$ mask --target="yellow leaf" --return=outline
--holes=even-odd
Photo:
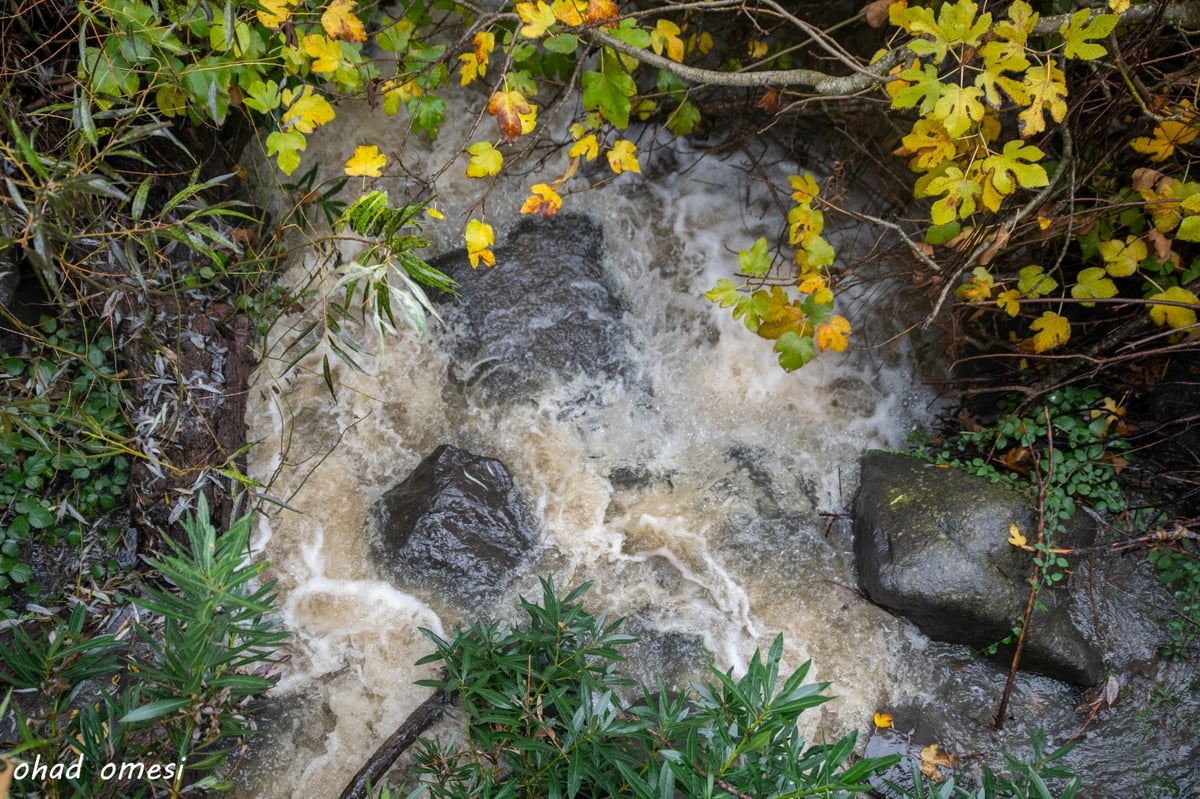
[[[260,0],[257,15],[259,22],[271,30],[279,30],[283,23],[289,20],[291,14],[290,10],[297,0]]]
[[[1043,65],[1036,65],[1027,70],[1024,82],[1031,104],[1018,114],[1018,124],[1021,137],[1026,138],[1045,131],[1044,111],[1049,111],[1054,121],[1061,122],[1067,113],[1065,75],[1051,60]]]
[[[353,156],[346,162],[345,173],[351,176],[379,177],[387,161],[386,155],[382,153],[376,145],[366,145],[356,147]]]
[[[554,0],[552,7],[556,20],[567,26],[578,26],[583,24],[586,7],[586,3],[579,0]]]
[[[1008,543],[1015,547],[1022,548],[1027,546],[1027,539],[1020,531],[1017,525],[1015,523],[1010,525]]]
[[[874,715],[874,723],[876,728],[883,729],[891,728],[893,725],[893,719],[891,714],[883,712],[876,712]]]
[[[703,55],[708,54],[714,45],[714,40],[710,33],[703,32],[698,35],[693,33],[689,37],[687,43],[687,50],[689,53],[697,50]]]
[[[524,132],[525,125],[523,117],[532,114],[533,110],[522,94],[517,91],[505,91],[501,90],[493,93],[489,99],[488,112],[496,117],[497,123],[501,133],[507,142],[511,143]]]
[[[1151,137],[1138,137],[1131,140],[1130,144],[1136,151],[1150,155],[1150,161],[1160,162],[1171,156],[1177,147],[1192,142],[1200,133],[1200,126],[1195,118],[1188,118],[1184,120],[1165,120],[1156,126]]]
[[[556,22],[553,8],[543,0],[536,0],[536,2],[521,2],[516,4],[515,9],[524,25],[519,30],[521,36],[532,39],[538,39],[545,35],[547,29]]]
[[[809,203],[819,195],[819,187],[813,175],[806,171],[803,175],[790,175],[788,179],[793,190],[791,197],[797,204]]]
[[[527,134],[534,130],[536,126],[537,105],[529,104],[528,110],[519,110],[518,116],[521,126],[521,135]]]
[[[1003,292],[997,297],[996,304],[1011,317],[1017,316],[1020,307],[1019,303],[1020,293],[1017,289],[1011,289]]]
[[[1045,311],[1041,316],[1031,324],[1031,330],[1035,331],[1035,335],[1025,342],[1027,348],[1036,353],[1046,352],[1068,341],[1070,337],[1070,322],[1064,317],[1052,311]]]
[[[363,23],[352,13],[355,6],[354,0],[333,0],[321,17],[321,25],[331,39],[358,42],[365,42],[367,37]]]
[[[1148,255],[1148,246],[1139,238],[1131,235],[1123,242],[1116,240],[1102,241],[1099,246],[1099,252],[1106,265],[1106,271],[1113,277],[1128,277],[1137,272],[1139,265]]]
[[[582,156],[588,161],[594,160],[597,156],[599,151],[599,146],[595,134],[588,134],[574,143],[568,152],[568,156],[572,158]]]
[[[282,117],[282,127],[296,130],[302,133],[310,133],[317,127],[333,119],[335,115],[332,106],[309,86],[303,86],[298,90],[284,89],[281,96],[283,103],[287,108]]]
[[[957,142],[953,139],[939,120],[932,118],[921,118],[915,122],[910,133],[902,139],[902,148],[896,151],[896,155],[913,155],[908,167],[915,171],[928,171],[947,161],[954,159],[957,154]]]
[[[767,55],[769,51],[769,47],[767,43],[760,40],[754,39],[748,43],[747,48],[749,56],[754,59],[760,59]]]
[[[540,214],[547,219],[554,216],[562,206],[562,198],[552,187],[544,183],[534,184],[531,190],[531,194],[526,200],[521,209],[521,214]]]
[[[684,43],[680,35],[680,28],[675,23],[665,19],[659,19],[656,23],[655,29],[650,32],[650,40],[651,46],[655,53],[661,55],[665,49],[669,59],[678,62],[682,62],[684,55]]]
[[[466,86],[478,77],[485,76],[489,62],[490,54],[494,48],[495,41],[494,34],[489,31],[475,33],[473,41],[475,48],[472,52],[460,54],[459,59],[462,63],[461,72],[461,85]]]
[[[426,209],[426,214],[430,217],[436,220],[440,220],[444,219],[444,214],[437,209],[432,207]]]
[[[815,332],[815,342],[820,350],[832,349],[838,352],[844,352],[848,344],[847,336],[851,333],[851,325],[845,318],[839,315],[833,315],[829,321],[818,325]]]
[[[491,226],[476,219],[472,219],[467,224],[464,236],[466,243],[469,260],[472,268],[476,268],[481,260],[488,267],[495,265],[495,256],[490,248],[494,243],[494,233]]]
[[[474,143],[466,149],[471,156],[466,171],[467,177],[475,178],[490,177],[495,175],[500,171],[503,161],[503,155],[488,141]]]
[[[1109,0],[1108,4],[1111,11],[1117,14],[1122,14],[1130,8],[1131,4],[1130,0]]]
[[[337,70],[341,61],[342,53],[340,43],[321,34],[305,34],[303,42],[304,52],[313,59],[311,66],[312,72],[323,73],[331,73]]]
[[[807,294],[812,294],[826,288],[827,286],[827,280],[818,272],[807,272],[802,275],[798,284],[797,290],[802,293]]]
[[[1158,325],[1166,325],[1174,329],[1194,326],[1197,321],[1197,308],[1200,308],[1200,301],[1194,293],[1178,286],[1174,286],[1147,298],[1152,300],[1160,300],[1175,303],[1181,303],[1192,306],[1152,304],[1149,311],[1151,319]],[[1194,336],[1197,331],[1192,330]]]
[[[614,173],[619,174],[626,171],[636,173],[642,172],[635,152],[636,146],[630,141],[622,139],[615,142],[609,150],[607,156],[610,166]]]
[[[983,118],[984,107],[981,101],[983,90],[975,86],[963,87],[952,84],[945,86],[934,107],[934,115],[941,120],[950,136],[956,138],[966,134],[974,122],[978,122]]]

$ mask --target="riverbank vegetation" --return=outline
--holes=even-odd
[[[1102,509],[1125,526],[1112,539],[1145,549],[1179,601],[1167,654],[1195,659],[1200,632],[1200,569],[1194,531],[1200,496],[1195,437],[1200,253],[1196,44],[1200,5],[1112,0],[1106,5],[875,2],[841,18],[831,4],[715,2],[629,7],[607,0],[536,0],[495,7],[464,2],[411,2],[388,8],[342,0],[165,3],[103,0],[73,6],[3,0],[0,14],[0,670],[13,688],[0,741],[10,756],[52,762],[179,764],[149,780],[105,782],[108,795],[172,795],[221,784],[236,760],[235,741],[252,728],[246,701],[264,689],[280,638],[270,627],[270,591],[243,560],[251,501],[274,501],[245,474],[244,399],[256,338],[294,301],[273,283],[288,231],[326,222],[375,241],[375,263],[345,270],[323,331],[331,352],[353,366],[363,347],[341,324],[355,313],[384,336],[399,323],[421,328],[432,310],[424,292],[454,288],[420,258],[420,224],[458,225],[474,266],[493,263],[494,234],[483,203],[495,178],[540,160],[559,164],[558,176],[509,201],[523,213],[552,216],[591,185],[646,168],[674,136],[717,151],[767,136],[796,154],[798,123],[853,141],[899,211],[885,219],[840,206],[840,187],[859,167],[844,163],[761,174],[776,196],[776,236],[728,244],[738,255],[708,295],[771,346],[786,371],[859,345],[855,308],[839,300],[857,277],[826,238],[826,219],[845,214],[876,231],[882,249],[901,253],[896,270],[925,291],[915,324],[941,331],[957,362],[944,387],[962,398],[967,435],[950,438],[942,455],[1011,481],[1037,474],[1047,434],[1083,454],[1054,472],[1054,501]],[[363,142],[345,157],[346,177],[409,173],[412,197],[343,191],[346,181],[315,185],[306,138],[321,125],[337,125],[337,102],[359,96],[428,138],[450,124],[470,129],[461,157],[482,201],[453,219],[425,215],[442,163],[420,173],[383,142]],[[294,205],[270,218],[252,204],[239,151],[251,141],[272,160]],[[1100,385],[1079,428],[1046,423],[1037,410]],[[444,96],[463,90],[478,99],[477,116],[449,119]],[[96,771],[53,783],[60,795],[95,796]],[[1049,583],[1061,567],[1051,540],[1031,543]]]

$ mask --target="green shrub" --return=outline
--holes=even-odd
[[[589,586],[584,584],[559,599],[550,580],[543,580],[543,605],[521,602],[529,618],[529,629],[519,630],[498,623],[474,624],[447,640],[428,632],[438,651],[418,662],[442,664],[445,677],[421,683],[460,695],[465,728],[461,741],[420,740],[416,769],[431,797],[525,796],[574,797],[752,796],[757,797],[843,796],[868,790],[867,777],[898,762],[896,757],[852,761],[856,736],[852,733],[830,744],[807,745],[797,729],[799,715],[828,701],[824,683],[806,683],[807,662],[779,684],[783,639],[777,637],[765,658],[756,652],[744,677],[713,669],[714,682],[672,697],[661,681],[652,692],[620,674],[621,648],[636,639],[619,632],[621,621],[587,613],[579,600]]]

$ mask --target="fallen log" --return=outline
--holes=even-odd
[[[340,794],[339,799],[365,799],[369,798],[368,785],[377,785],[401,754],[414,743],[421,734],[441,718],[447,705],[452,703],[457,693],[439,689],[417,707],[378,748]]]

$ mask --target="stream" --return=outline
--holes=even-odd
[[[543,544],[537,559],[482,616],[517,620],[517,596],[539,597],[538,575],[551,575],[560,588],[591,580],[588,606],[627,618],[627,629],[643,638],[631,663],[633,676],[683,688],[711,665],[737,671],[782,631],[786,671],[812,659],[811,679],[829,682],[835,699],[801,719],[809,736],[870,735],[874,711],[891,711],[900,732],[963,754],[1024,747],[1031,729],[1045,728],[1051,744],[1059,744],[1082,723],[1080,690],[1041,677],[1021,675],[1011,704],[1015,721],[1000,734],[988,728],[1005,672],[958,647],[930,642],[906,622],[867,602],[857,590],[848,510],[856,489],[858,456],[864,449],[901,445],[938,407],[920,375],[937,372],[941,352],[935,336],[899,336],[920,321],[929,301],[913,286],[901,252],[879,255],[870,225],[828,222],[840,269],[855,265],[837,307],[855,326],[847,353],[825,353],[797,373],[785,374],[767,343],[701,295],[736,270],[737,250],[778,232],[776,193],[787,203],[787,175],[809,168],[820,180],[839,172],[839,203],[869,213],[886,213],[886,190],[834,142],[812,143],[802,152],[753,151],[706,154],[683,145],[658,148],[642,162],[646,176],[624,174],[596,189],[568,195],[564,210],[588,214],[604,228],[604,268],[622,297],[629,365],[622,376],[555,383],[517,401],[495,404],[469,384],[470,367],[450,356],[462,328],[451,314],[424,339],[406,329],[358,374],[330,355],[336,402],[322,378],[323,344],[288,371],[284,351],[320,308],[312,298],[272,330],[248,403],[251,474],[294,511],[267,504],[254,541],[278,581],[285,625],[295,637],[262,739],[242,775],[244,796],[336,796],[379,743],[429,694],[412,682],[430,674],[411,665],[431,649],[420,628],[446,634],[465,619],[458,605],[396,586],[375,566],[363,529],[367,509],[441,443],[502,460],[542,524]],[[1135,795],[1105,792],[1117,780],[1144,785],[1130,769],[1151,768],[1161,743],[1157,726],[1126,719],[1125,739],[1104,738],[1089,750],[1089,731],[1071,762],[1092,770],[1118,750],[1132,757],[1092,775],[1090,797]],[[362,106],[340,106],[338,130],[353,140],[317,133],[305,155],[333,179],[356,144],[394,142],[403,123]],[[433,255],[462,247],[461,230],[485,184],[464,178],[464,156],[438,179],[435,204],[446,220],[425,222]],[[499,246],[518,219],[517,210],[532,183],[551,180],[563,165],[550,158],[546,166],[501,181],[484,207]],[[436,145],[410,138],[402,144],[406,164],[441,164],[463,140],[446,131]],[[312,279],[317,257],[302,250],[284,279],[295,287]],[[393,157],[393,168],[373,185],[407,197],[403,165]],[[1186,671],[1157,674],[1185,685]],[[465,141],[492,137],[490,128]]]

